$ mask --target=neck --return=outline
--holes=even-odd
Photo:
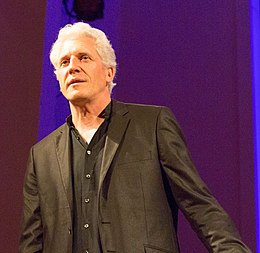
[[[98,128],[104,120],[105,119],[98,117],[101,113],[110,102],[111,98],[110,97],[106,99],[101,101],[99,101],[89,102],[83,105],[76,105],[72,103],[70,103],[70,107],[72,116],[72,120],[74,125],[79,132],[82,136],[85,131]]]

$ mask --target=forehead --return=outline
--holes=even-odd
[[[59,59],[67,55],[75,54],[80,53],[86,53],[91,54],[93,55],[98,54],[96,48],[96,43],[94,39],[90,37],[82,36],[75,36],[73,37],[64,39],[61,43],[59,49],[58,57]]]

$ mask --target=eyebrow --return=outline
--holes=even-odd
[[[78,58],[79,58],[84,55],[86,55],[90,57],[91,58],[93,58],[91,54],[88,52],[80,52],[76,54],[70,53],[69,53],[63,56],[59,59],[59,63],[63,60],[67,58],[71,58],[68,56],[74,55]]]

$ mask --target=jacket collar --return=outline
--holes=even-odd
[[[112,100],[112,112],[109,125],[105,142],[103,156],[101,164],[99,185],[98,190],[98,195],[100,192],[100,190],[114,157],[122,139],[126,130],[130,120],[127,107],[124,103],[119,102],[115,100]],[[73,202],[72,197],[72,188],[71,173],[70,152],[69,129],[68,124],[65,123],[63,126],[61,126],[56,137],[56,149],[60,172],[69,205],[72,211],[72,206]]]
[[[70,141],[69,128],[67,124],[65,123],[64,125],[60,127],[57,135],[55,140],[56,142],[56,150],[59,166],[59,168],[64,188],[70,208],[71,208],[72,211],[72,203],[73,205],[72,196],[72,188],[71,173],[70,152],[71,147],[70,146]]]
[[[113,100],[112,103],[112,111],[111,120],[109,124],[107,135],[104,148],[103,156],[102,160],[100,173],[99,188],[98,193],[99,193],[104,180],[118,148],[126,130],[130,120],[129,118],[128,111],[126,105],[120,102]]]

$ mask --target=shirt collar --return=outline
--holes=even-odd
[[[109,119],[111,115],[112,107],[112,101],[110,101],[110,102],[99,115],[100,118]]]
[[[104,118],[105,120],[109,120],[111,116],[112,108],[112,99],[110,102],[99,115],[100,118]],[[66,120],[67,125],[71,128],[74,128],[75,127],[72,121],[72,115],[71,115],[67,117]]]

